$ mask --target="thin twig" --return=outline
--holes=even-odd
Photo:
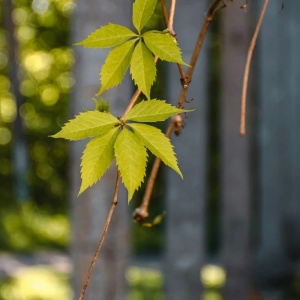
[[[172,0],[171,2],[170,11],[169,15],[168,28],[171,34],[175,33],[174,32],[173,27],[175,12],[176,4],[176,0]]]
[[[178,101],[178,107],[182,107],[186,99],[186,94],[190,83],[192,78],[193,72],[203,44],[209,25],[213,21],[215,13],[221,8],[224,7],[222,0],[215,0],[208,9],[204,23],[202,27],[195,46],[188,71],[186,76],[182,77],[182,87]],[[142,223],[148,216],[148,209],[155,181],[157,176],[161,161],[159,158],[156,158],[151,170],[150,176],[148,180],[144,196],[140,207],[135,210],[133,215],[134,219]],[[166,132],[166,136],[170,137],[175,127],[176,123],[175,118],[173,118],[171,123],[170,123]]]
[[[136,101],[137,101],[139,97],[142,92],[141,90],[137,89],[133,96],[132,97],[129,103],[129,104],[126,109],[122,115],[119,119],[122,121],[123,121],[123,120],[127,114],[131,109],[134,105]]]
[[[98,245],[89,268],[88,273],[86,277],[85,282],[82,288],[79,300],[83,300],[87,288],[95,265],[99,254],[103,244],[104,239],[106,235],[111,219],[115,208],[118,202],[117,202],[119,186],[120,178],[120,172],[118,171],[116,179],[116,183],[115,186],[113,199],[111,205],[102,234],[99,240]]]
[[[254,35],[253,35],[248,52],[245,68],[243,81],[242,94],[241,102],[240,131],[240,135],[245,137],[246,133],[246,114],[247,96],[247,92],[249,76],[250,69],[251,63],[252,58],[258,35],[261,27],[268,4],[269,0],[265,0],[263,7],[261,11],[259,19],[255,29]]]
[[[160,0],[163,14],[164,17],[164,21],[166,25],[169,23],[168,19],[168,15],[166,6],[164,0]]]

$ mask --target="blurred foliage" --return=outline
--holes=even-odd
[[[14,277],[5,280],[0,286],[0,300],[51,300],[53,299],[68,300],[72,298],[72,292],[69,285],[69,274],[59,273],[49,267],[40,265],[42,266],[28,267],[24,268]],[[142,267],[132,266],[127,269],[125,276],[129,287],[129,292],[126,300],[165,300],[164,289],[164,279],[162,271],[155,269]],[[224,270],[218,266],[208,265],[202,271],[201,278],[205,288],[203,296],[203,300],[223,300],[220,289],[224,284]]]
[[[69,274],[59,273],[48,267],[44,266],[36,266],[22,269],[16,276],[5,280],[5,281],[0,284],[0,300],[68,300],[72,299],[72,292],[69,283]],[[163,300],[163,278],[161,272],[154,269],[131,267],[126,271],[126,278],[130,288],[127,300]]]
[[[131,288],[128,296],[126,300],[162,300],[165,298],[163,294],[163,276],[162,272],[153,269],[145,268],[133,267],[129,267],[126,273],[126,278]]]
[[[57,131],[68,117],[68,102],[70,89],[74,84],[71,69],[74,62],[73,54],[69,47],[70,16],[76,4],[71,0],[18,0],[13,2],[14,9],[12,15],[14,26],[15,36],[17,40],[17,50],[20,84],[19,89],[22,96],[23,103],[18,110],[12,90],[12,82],[8,75],[8,60],[9,46],[6,32],[3,26],[3,10],[0,10],[1,25],[0,30],[0,179],[1,207],[11,207],[15,205],[13,174],[12,170],[13,132],[19,128],[14,128],[14,121],[18,112],[21,116],[26,133],[26,138],[28,142],[30,155],[30,170],[28,170],[28,180],[32,190],[32,201],[38,205],[54,212],[66,212],[67,206],[67,145],[65,141],[51,139],[47,137]],[[4,0],[0,1],[1,8]]]
[[[72,299],[72,291],[69,285],[69,277],[67,274],[63,274],[56,272],[49,268],[44,266],[35,266],[37,267],[24,268],[18,273],[16,277],[10,278],[5,281],[1,286],[0,293],[0,300],[55,300],[53,299],[67,300]]]
[[[20,205],[17,210],[16,208],[12,210],[6,209],[1,209],[0,214],[0,238],[1,250],[12,251],[30,252],[34,250],[49,249],[47,248],[65,249],[68,243],[70,228],[68,219],[66,215],[58,214],[51,214],[48,212],[38,209],[28,202],[27,204]]]

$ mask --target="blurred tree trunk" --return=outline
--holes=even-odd
[[[74,265],[73,278],[74,293],[77,300],[97,244],[105,223],[113,195],[116,177],[116,167],[110,168],[100,182],[87,190],[78,199],[77,195],[80,185],[80,160],[86,141],[71,143],[70,174],[70,180],[72,212],[71,216],[73,227],[71,250]],[[85,299],[90,300],[108,299],[113,300],[124,300],[126,296],[125,273],[128,255],[128,233],[127,200],[122,189],[119,193],[119,203],[115,210],[107,235],[88,288]],[[97,28],[110,22],[126,25],[130,24],[130,15],[131,5],[121,0],[110,1],[86,0],[77,2],[77,7],[73,19],[72,30],[73,28],[72,43],[81,41]],[[99,72],[108,51],[96,49],[88,49],[81,47],[75,47],[76,62],[75,69],[75,78],[76,82],[72,100],[72,116],[85,109],[94,109],[94,104],[91,99],[98,92],[100,84],[99,79]],[[123,85],[110,91],[106,94],[111,106],[112,113],[119,116],[131,96],[131,83],[126,79]]]
[[[204,46],[189,89],[187,100],[194,99],[192,105],[186,105],[186,108],[196,108],[195,112],[188,114],[183,132],[178,138],[173,136],[173,141],[184,180],[171,170],[167,170],[167,213],[166,217],[167,221],[166,260],[166,283],[167,299],[186,300],[199,299],[201,294],[200,269],[204,261],[204,227],[205,223],[204,212],[206,193],[206,151],[207,129],[207,47]],[[198,1],[190,0],[177,3],[177,8],[174,22],[179,44],[182,49],[185,62],[189,62],[200,28],[207,5],[206,1]],[[167,98],[175,104],[178,98],[181,86],[179,73],[176,65],[170,64],[168,68],[168,93]]]
[[[232,3],[228,3],[227,9],[224,9],[221,27],[222,33],[222,50],[221,79],[222,83],[221,106],[221,172],[222,240],[222,258],[226,273],[226,285],[224,289],[224,300],[233,300],[248,299],[250,292],[250,251],[249,247],[250,229],[250,178],[249,155],[249,127],[247,137],[240,137],[239,132],[240,110],[240,104],[243,73],[250,39],[249,30],[249,13],[245,13],[240,7],[245,1],[239,1]]]
[[[29,164],[29,150],[24,127],[20,113],[19,113],[21,105],[23,104],[23,100],[19,90],[20,84],[19,75],[18,60],[17,56],[18,52],[18,45],[15,36],[15,27],[12,19],[13,5],[11,0],[4,0],[3,3],[4,28],[7,32],[8,44],[9,68],[9,77],[11,84],[12,93],[15,99],[16,107],[16,117],[13,126],[13,136],[12,145],[14,192],[17,201],[22,202],[29,200],[31,197],[31,191],[28,182]]]
[[[260,105],[259,109],[260,121],[259,150],[261,154],[260,172],[261,204],[261,239],[258,266],[257,268],[258,282],[261,288],[265,293],[264,299],[275,299],[285,299],[284,290],[290,285],[295,265],[291,259],[299,259],[300,247],[300,224],[299,220],[300,206],[300,187],[299,183],[300,173],[300,161],[299,157],[300,149],[299,127],[300,123],[299,115],[300,105],[299,97],[300,91],[299,81],[300,71],[299,59],[300,43],[299,37],[300,31],[300,4],[298,0],[287,2],[284,9],[280,14],[281,1],[271,1],[265,19],[259,43],[259,67]]]

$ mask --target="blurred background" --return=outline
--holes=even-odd
[[[246,10],[240,8],[246,1],[226,1],[227,7],[219,11],[207,35],[186,100],[194,100],[185,107],[197,109],[184,120],[185,125],[180,136],[173,139],[184,181],[166,168],[161,168],[152,197],[149,222],[166,210],[166,217],[158,227],[146,228],[132,222],[131,213],[142,201],[144,187],[137,193],[128,208],[124,189],[120,190],[119,202],[86,295],[87,300],[111,299],[144,300],[174,299],[235,300],[251,299],[290,300],[300,299],[300,138],[300,95],[300,2],[296,0],[270,2],[256,48],[251,70],[246,138],[239,136],[239,114],[243,72],[248,48],[262,4],[250,0]],[[86,109],[94,109],[93,99],[99,88],[99,72],[108,50],[86,49],[71,46],[96,29],[110,22],[132,27],[131,16],[132,1],[114,0],[84,0],[0,0],[0,283],[0,300],[77,299],[104,224],[112,198],[116,172],[114,165],[97,184],[78,197],[80,181],[80,159],[86,141],[73,143],[50,138],[71,117]],[[174,26],[185,61],[189,61],[210,1],[184,0],[177,3]],[[159,63],[158,79],[152,90],[154,96],[176,104],[180,89],[180,80],[176,65]],[[110,102],[112,114],[120,115],[135,90],[128,77],[123,84],[105,93],[104,98]],[[164,29],[159,2],[149,27]]]

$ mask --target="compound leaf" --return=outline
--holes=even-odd
[[[66,123],[60,131],[51,137],[55,138],[64,138],[70,140],[78,140],[90,137],[93,137],[97,135],[102,134],[108,131],[117,124],[121,124],[119,120],[109,113],[96,111],[88,111],[78,115],[73,119]]]
[[[115,46],[120,44],[132,37],[137,36],[137,34],[136,34],[126,27],[122,26],[118,24],[109,23],[109,24],[101,27],[89,35],[87,38],[80,42],[76,44],[82,46],[90,48],[106,48]]]
[[[126,128],[124,128],[118,136],[114,146],[117,165],[122,177],[123,182],[128,191],[128,202],[130,201],[134,193],[140,186],[143,181],[145,175],[147,159],[147,152],[140,139],[131,131]]]
[[[179,109],[167,103],[163,100],[151,99],[153,100],[142,101],[134,106],[128,113],[125,118],[125,121],[130,120],[138,122],[152,122],[163,121],[172,116],[180,113],[193,111],[189,110]]]
[[[165,33],[160,31],[149,31],[142,35],[144,36],[143,37],[144,41],[147,46],[152,52],[155,56],[157,56],[162,60],[173,62],[189,66],[182,60],[181,53],[181,51],[176,42],[169,33]]]
[[[116,47],[110,51],[101,70],[101,87],[99,93],[100,94],[106,90],[121,83],[126,71],[130,64],[131,57],[134,49],[134,44],[136,40],[130,40]]]
[[[173,152],[173,147],[170,141],[160,130],[155,127],[149,125],[136,123],[127,124],[132,128],[134,132],[141,140],[145,147],[147,147],[153,154],[161,159],[166,165],[170,167],[174,170],[182,177],[182,174],[178,166],[174,151]]]
[[[153,14],[156,6],[157,0],[136,0],[133,5],[133,14],[132,18],[133,24],[138,31],[140,33],[143,28],[149,20]]]
[[[152,54],[142,41],[139,41],[135,48],[132,56],[131,63],[130,71],[133,79],[135,83],[138,87],[145,95],[149,100],[150,96],[150,90],[156,76],[156,68],[154,60],[154,56]]]
[[[113,128],[104,134],[96,137],[89,142],[86,147],[83,153],[81,164],[81,174],[82,182],[79,193],[80,194],[90,186],[92,185],[101,178],[109,167],[114,158],[114,144],[116,140],[118,133],[119,128]]]

